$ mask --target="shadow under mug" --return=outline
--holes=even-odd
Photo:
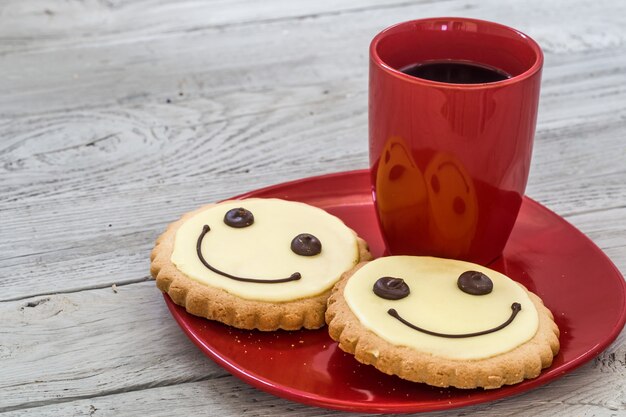
[[[460,259],[488,265],[501,254],[519,213],[529,173],[538,105],[543,55],[537,43],[519,31],[496,23],[466,18],[430,18],[401,23],[384,30],[373,39],[370,49],[369,102],[369,151],[373,197],[388,255],[427,255]],[[507,79],[490,83],[460,84],[433,81],[404,74],[401,69],[416,63],[447,60],[469,62],[502,70],[511,76]]]

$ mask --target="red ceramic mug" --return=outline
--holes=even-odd
[[[381,229],[389,254],[429,255],[461,259],[486,264],[494,260],[501,254],[517,217],[528,178],[537,113],[543,56],[537,43],[519,31],[496,23],[466,18],[431,18],[401,23],[384,30],[373,39],[370,48],[369,113],[369,147],[373,196]],[[433,63],[473,64],[508,74],[510,78],[494,82],[464,83],[435,81],[408,75],[400,70],[416,64]]]

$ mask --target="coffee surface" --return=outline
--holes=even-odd
[[[499,69],[482,64],[465,61],[443,60],[445,61],[426,61],[408,65],[400,69],[401,72],[415,77],[433,81],[458,84],[467,84],[490,83],[505,80],[512,77],[511,75]]]

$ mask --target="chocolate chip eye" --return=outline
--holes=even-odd
[[[458,287],[465,293],[473,295],[485,295],[491,293],[493,288],[493,283],[491,279],[483,273],[475,271],[466,271],[459,276],[457,283]]]
[[[224,223],[231,227],[238,228],[243,228],[252,225],[254,222],[254,217],[252,213],[248,210],[244,208],[240,207],[229,210],[224,217]]]
[[[400,278],[388,277],[380,277],[375,283],[373,287],[373,292],[378,296],[385,299],[392,300],[396,300],[404,298],[409,295],[410,291],[408,284],[404,280]]]
[[[312,235],[307,233],[297,235],[292,241],[291,244],[291,250],[295,253],[302,256],[312,256],[316,255],[320,253],[322,249],[322,245],[318,238]]]

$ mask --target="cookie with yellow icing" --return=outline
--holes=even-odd
[[[323,326],[327,299],[334,284],[357,264],[371,258],[366,243],[339,219],[323,210],[303,203],[274,199],[235,200],[208,205],[189,213],[170,225],[158,239],[151,255],[151,272],[160,290],[167,293],[175,303],[185,307],[189,313],[219,321],[232,326],[245,329],[276,330],[314,329]]]
[[[404,379],[441,387],[474,388],[480,387],[491,389],[537,377],[543,368],[550,366],[559,349],[559,331],[552,314],[544,305],[540,298],[515,281],[496,271],[473,263],[441,258],[405,256],[390,256],[363,263],[349,273],[335,286],[329,299],[326,315],[331,337],[338,342],[341,349],[354,355],[359,362],[372,365],[383,372],[396,375]]]

